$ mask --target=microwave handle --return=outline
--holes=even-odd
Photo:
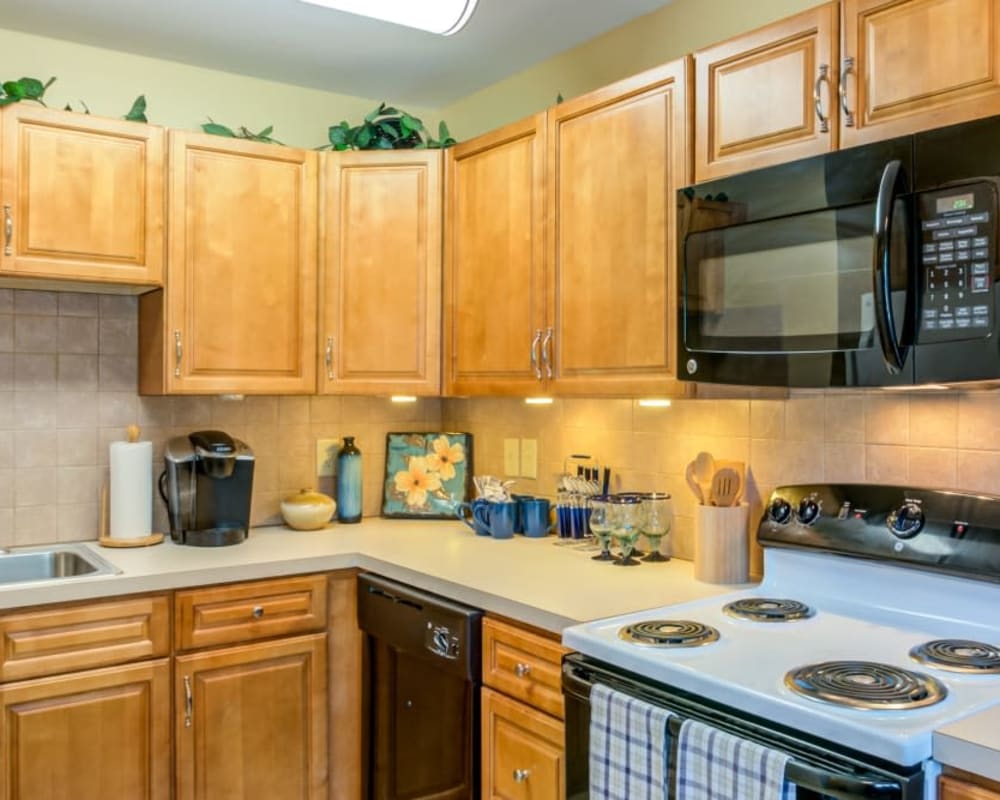
[[[902,370],[907,354],[906,348],[901,345],[897,336],[891,294],[891,254],[890,249],[893,209],[897,197],[906,190],[906,180],[901,161],[893,160],[886,164],[881,179],[876,202],[875,215],[873,277],[874,306],[876,326],[885,365],[890,374],[898,374]]]

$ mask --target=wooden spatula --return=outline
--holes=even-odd
[[[695,477],[695,462],[691,461],[687,466],[685,473],[685,477],[688,484],[695,497],[700,505],[706,505],[706,500],[701,487]]]
[[[713,505],[727,507],[735,505],[740,495],[742,488],[742,482],[739,474],[736,470],[729,468],[723,468],[714,473],[711,485],[711,496]]]

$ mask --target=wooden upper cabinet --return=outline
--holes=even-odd
[[[161,127],[42,108],[23,102],[5,108],[0,116],[2,128],[2,162],[3,248],[0,252],[0,275],[9,278],[56,279],[98,284],[113,283],[152,288],[162,283],[164,251],[164,131]]]
[[[450,148],[447,155],[444,296],[444,360],[447,395],[500,394],[535,394],[542,390],[540,344],[545,324],[544,282],[545,188],[545,114],[539,114]]]
[[[837,148],[838,2],[831,2],[695,53],[696,102],[695,180],[699,181],[830,151]],[[912,52],[912,59],[920,58],[924,53]]]
[[[685,58],[559,105],[549,110],[548,125],[549,321],[555,335],[543,347],[544,365],[553,369],[556,394],[618,395],[675,392],[678,384],[673,380],[676,237],[674,208],[676,191],[690,180],[688,93],[689,60]]]
[[[438,395],[440,390],[441,227],[442,223],[441,150],[412,150],[391,152],[333,153],[323,156],[323,215],[320,278],[320,393]]]
[[[170,137],[169,210],[170,235],[167,290],[140,299],[140,391],[144,393],[250,393],[287,394],[316,392],[317,152],[198,134],[172,131]]]
[[[841,144],[845,147],[1000,113],[1000,0],[844,0],[843,53],[847,74],[844,80],[845,102],[851,113],[841,119]]]

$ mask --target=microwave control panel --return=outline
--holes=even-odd
[[[997,193],[994,185],[984,182],[919,193],[917,200],[920,225],[920,319],[918,341],[928,343],[978,338],[990,335],[994,324],[993,294],[994,272],[993,265],[996,257]]]

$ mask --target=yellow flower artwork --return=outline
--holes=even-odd
[[[390,433],[387,437],[383,515],[387,516],[447,518],[453,516],[458,505],[468,499],[471,470],[471,435],[464,433]]]

